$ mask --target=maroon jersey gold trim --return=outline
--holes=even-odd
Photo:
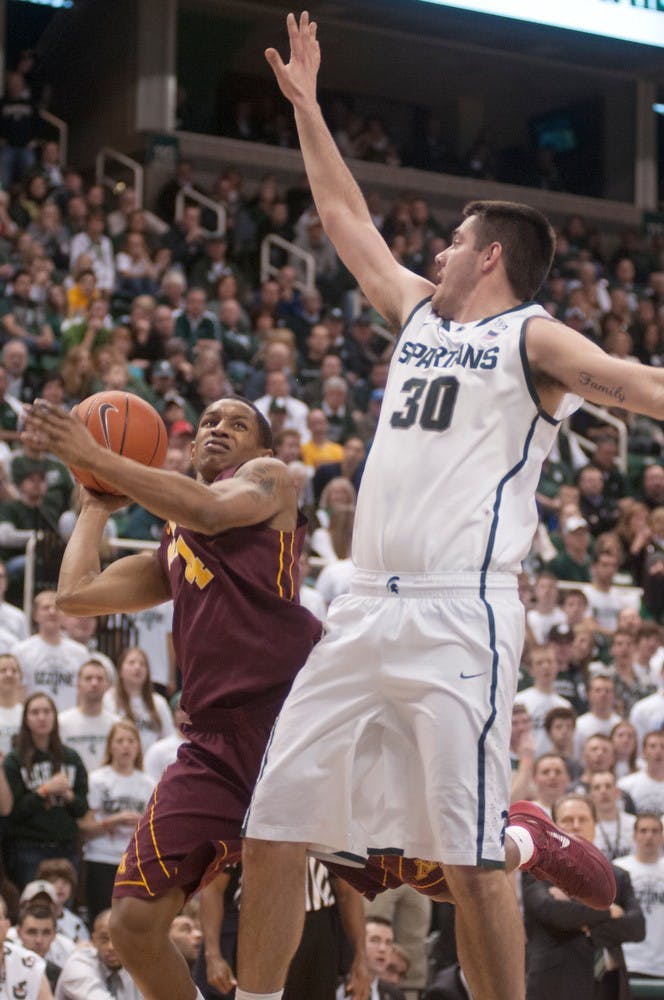
[[[299,602],[299,558],[306,532],[306,520],[300,514],[295,532],[281,531],[259,525],[231,529],[211,537],[181,527],[171,522],[164,527],[158,557],[170,580],[174,603],[173,638],[177,658],[183,677],[182,706],[195,724],[196,716],[212,709],[248,705],[258,696],[290,684],[320,635],[320,624]]]

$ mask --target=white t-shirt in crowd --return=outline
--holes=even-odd
[[[17,942],[16,938],[11,939],[9,932],[3,946],[3,968],[4,974],[0,983],[0,1000],[16,1000],[20,998],[27,1000],[37,1000],[46,968],[45,961],[35,953],[26,949]]]
[[[349,592],[351,579],[355,571],[355,566],[351,558],[336,561],[321,570],[316,582],[316,589],[323,599],[327,607],[337,597]]]
[[[169,655],[168,636],[172,633],[173,601],[169,600],[160,605],[137,612],[130,616],[137,629],[137,640],[136,645],[146,653],[150,666],[150,673],[152,681],[167,687],[169,679]]]
[[[23,713],[23,704],[20,703],[11,707],[4,707],[0,706],[0,753],[7,754],[12,748],[12,738],[19,730]]]
[[[548,693],[539,691],[534,686],[518,692],[515,698],[515,703],[519,703],[525,706],[532,721],[532,729],[535,742],[536,757],[551,750],[552,744],[544,727],[544,722],[546,715],[550,709],[557,707],[572,708],[571,703],[567,700],[554,692]]]
[[[2,600],[0,603],[0,628],[3,632],[7,632],[15,636],[16,640],[20,641],[28,638],[30,634],[30,630],[28,620],[24,612],[19,608]]]
[[[176,760],[178,748],[186,739],[176,731],[171,735],[155,742],[149,748],[144,757],[144,771],[154,780],[155,784],[160,780],[165,768]]]
[[[638,861],[634,855],[617,859],[616,863],[629,873],[634,891],[645,917],[646,927],[646,938],[639,942],[626,942],[621,945],[629,973],[640,973],[664,978],[664,859],[660,858],[657,862],[648,864]]]
[[[142,815],[149,800],[155,784],[151,777],[138,769],[127,775],[118,773],[109,764],[92,772],[89,777],[88,804],[98,820],[129,809]],[[86,842],[84,848],[85,860],[118,865],[136,826],[129,824],[120,824]]]
[[[313,587],[307,584],[303,584],[300,588],[299,596],[301,605],[311,612],[313,615],[321,620],[326,616],[327,608],[325,601],[320,593]]]
[[[581,585],[589,602],[588,616],[596,621],[601,628],[614,632],[617,627],[619,614],[622,609],[631,608],[638,611],[640,607],[640,597],[637,591],[612,586],[608,592],[599,591],[591,584]]]
[[[18,638],[15,633],[5,628],[0,626],[0,654],[13,652],[13,648],[18,640]]]
[[[548,640],[548,636],[551,629],[557,625],[567,625],[567,617],[561,608],[557,607],[550,612],[546,613],[541,612],[536,609],[530,609],[527,613],[527,622],[536,640],[540,644],[545,644]]]
[[[58,719],[60,735],[62,742],[76,750],[82,760],[88,773],[101,766],[108,734],[114,722],[119,721],[119,717],[103,709],[98,715],[90,715],[83,713],[80,708],[76,706],[59,713]]]
[[[633,833],[636,817],[619,809],[617,820],[598,820],[595,829],[594,845],[611,861],[617,858],[621,858],[631,853],[634,849]]]
[[[631,797],[638,812],[649,811],[664,815],[664,780],[656,780],[643,771],[638,771],[620,779],[617,786],[628,793]]]
[[[630,713],[630,720],[637,730],[639,748],[641,748],[643,738],[648,732],[660,730],[664,727],[664,687],[656,692],[636,702]]]
[[[139,731],[144,754],[150,746],[158,740],[175,733],[175,727],[170,709],[167,702],[161,695],[154,693],[153,697],[156,709],[161,722],[161,729],[156,729],[151,715],[139,695],[133,696],[130,700],[130,705],[136,726]],[[105,693],[103,700],[103,708],[112,713],[124,717],[124,713],[117,702],[114,690],[110,690]]]
[[[38,691],[46,692],[55,702],[57,710],[61,711],[75,706],[77,699],[77,689],[78,673],[79,667],[91,657],[85,645],[63,636],[56,645],[45,641],[36,633],[26,640],[14,644],[11,650],[18,660],[22,671],[24,684],[28,695]]]
[[[618,722],[623,721],[619,714],[612,712],[608,719],[601,719],[589,711],[579,716],[576,721],[574,736],[574,754],[577,759],[581,760],[582,752],[586,741],[592,736],[598,734],[609,736],[613,728]]]
[[[65,907],[60,916],[56,919],[56,931],[76,944],[82,941],[90,941],[90,934],[85,924],[80,917]]]

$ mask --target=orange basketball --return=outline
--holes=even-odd
[[[99,444],[114,452],[149,466],[162,467],[168,444],[166,427],[161,417],[151,405],[137,395],[121,391],[103,391],[86,398],[73,409]],[[71,467],[71,473],[84,486],[99,493],[118,494],[118,490],[96,477],[87,470]]]

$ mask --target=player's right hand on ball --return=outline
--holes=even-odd
[[[91,507],[104,510],[109,515],[129,505],[131,501],[128,497],[115,494],[106,494],[91,490],[78,484],[78,494],[81,507]]]

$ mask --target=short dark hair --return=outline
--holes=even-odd
[[[373,923],[378,925],[385,926],[391,928],[393,927],[393,922],[389,918],[379,915],[367,914],[365,918],[365,924]]]
[[[552,819],[557,823],[558,813],[560,808],[566,801],[576,801],[584,803],[588,808],[594,822],[597,822],[597,812],[595,804],[589,796],[574,792],[570,792],[562,795],[552,806]]]
[[[520,301],[532,300],[548,274],[555,253],[555,233],[548,219],[539,211],[525,204],[506,201],[492,201],[477,200],[468,203],[463,210],[463,218],[476,217],[477,223],[475,239],[477,249],[498,241],[503,249],[503,258],[507,277],[514,293]]]
[[[56,919],[53,906],[45,903],[31,901],[22,905],[19,910],[18,926],[22,925],[26,918],[31,917],[38,919],[47,919],[51,921],[54,929],[56,928]]]
[[[657,813],[652,811],[645,811],[637,813],[634,827],[634,831],[636,831],[640,821],[645,819],[657,822],[661,831],[664,831],[664,823],[661,816]]]
[[[533,774],[535,774],[544,760],[549,759],[554,759],[560,761],[569,775],[569,769],[565,758],[559,753],[555,751],[550,751],[540,754],[535,760],[533,766]]]
[[[544,720],[544,727],[546,732],[549,734],[553,724],[557,719],[562,719],[571,720],[574,725],[576,721],[576,714],[571,707],[562,706],[558,706],[550,709],[546,714]]]

